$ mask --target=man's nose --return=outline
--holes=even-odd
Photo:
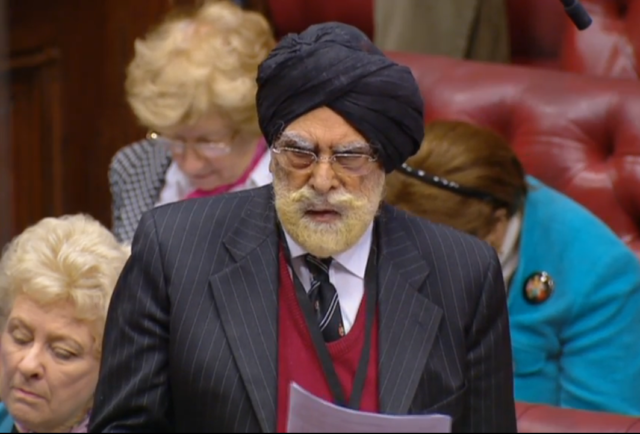
[[[311,187],[317,192],[321,194],[328,194],[333,188],[337,188],[339,183],[332,166],[330,162],[326,161],[317,161],[314,165],[310,180]]]

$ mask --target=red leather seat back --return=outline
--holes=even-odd
[[[562,4],[557,0],[508,0],[508,9],[511,43],[512,63],[551,67],[557,67],[560,52],[564,33],[571,23],[564,12]]]
[[[352,25],[366,33],[369,38],[373,39],[373,0],[268,0],[271,18],[278,38],[292,32],[301,32],[311,25],[327,21],[337,21]]]
[[[517,420],[519,433],[580,433],[585,432],[618,433],[640,433],[640,418],[636,418],[604,413],[591,412],[553,407],[549,406],[520,403],[516,403]]]
[[[554,69],[560,69],[583,74],[622,78],[637,78],[636,66],[640,64],[635,57],[640,57],[640,1],[630,0],[581,0],[595,21],[587,31],[578,31],[563,10],[562,4],[557,0],[506,0],[508,7],[512,63]],[[300,32],[313,24],[328,21],[341,21],[358,27],[373,39],[374,29],[374,0],[265,0],[278,38],[290,32]]]
[[[558,0],[507,0],[509,13],[512,53],[516,63],[547,65],[553,64],[557,66],[564,30],[570,24]],[[339,21],[354,25],[362,30],[373,40],[374,28],[374,0],[268,0],[270,14],[278,39],[289,32],[301,32],[310,25],[326,21]]]
[[[586,31],[579,31],[572,25],[565,34],[561,56],[561,70],[591,75],[620,78],[637,79],[636,64],[633,41],[629,32],[631,27],[635,29],[640,23],[639,17],[635,18],[629,16],[624,0],[583,0],[583,4],[590,14],[593,20],[592,24]],[[630,21],[634,21],[634,26],[629,25]]]
[[[635,61],[635,66],[637,75],[640,76],[637,72],[640,68],[640,1],[636,0],[627,0],[626,18],[625,20],[626,32],[630,47],[632,48]]]
[[[426,106],[426,120],[441,119],[461,119],[492,127],[507,137],[529,173],[577,200],[601,218],[640,255],[640,86],[636,81],[596,78],[554,71],[536,70],[509,65],[490,64],[406,53],[389,53],[395,60],[412,68],[421,88]]]

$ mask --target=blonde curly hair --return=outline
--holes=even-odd
[[[122,269],[130,254],[130,247],[119,243],[108,229],[90,216],[79,214],[63,216],[57,218],[49,217],[43,219],[20,234],[7,246],[0,260],[0,330],[4,329],[16,297],[23,295],[43,306],[69,301],[75,305],[77,319],[89,323],[96,334],[96,338],[100,343],[111,297]]]
[[[193,123],[212,112],[225,116],[239,132],[259,135],[255,97],[257,88],[256,81],[258,67],[275,45],[273,33],[266,19],[258,13],[244,10],[230,1],[222,0],[206,1],[197,9],[185,14],[167,16],[161,24],[135,43],[135,56],[128,67],[125,86],[128,102],[141,124],[152,130],[160,130]]]

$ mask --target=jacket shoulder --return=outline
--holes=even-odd
[[[462,263],[468,262],[470,258],[483,264],[483,268],[488,267],[490,262],[498,260],[496,250],[483,240],[449,226],[433,222],[423,218],[415,216],[404,211],[386,204],[387,208],[387,213],[392,218],[397,219],[400,224],[405,227],[415,246],[425,259],[437,257]]]
[[[133,176],[137,173],[147,171],[154,167],[163,168],[160,170],[166,170],[170,162],[170,156],[166,151],[147,140],[143,140],[123,147],[117,151],[111,160],[109,168],[110,177],[119,176],[125,178],[129,178]]]
[[[193,220],[206,221],[208,226],[216,227],[221,223],[227,224],[232,219],[239,219],[250,203],[253,209],[272,206],[272,189],[270,184],[265,186],[203,198],[184,200],[155,207],[145,213],[157,221],[180,221],[186,232],[193,224]]]

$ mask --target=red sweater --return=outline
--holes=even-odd
[[[294,286],[283,252],[280,256],[279,323],[277,430],[277,432],[285,433],[288,415],[290,385],[293,381],[312,394],[330,402],[335,402],[318,357],[302,311],[297,300]],[[349,333],[344,337],[327,345],[337,373],[348,401],[350,396],[355,375],[360,359],[365,337],[365,311],[366,299],[363,297],[356,319]],[[368,370],[360,407],[360,411],[378,412],[378,347],[377,314],[373,326],[371,348]]]

